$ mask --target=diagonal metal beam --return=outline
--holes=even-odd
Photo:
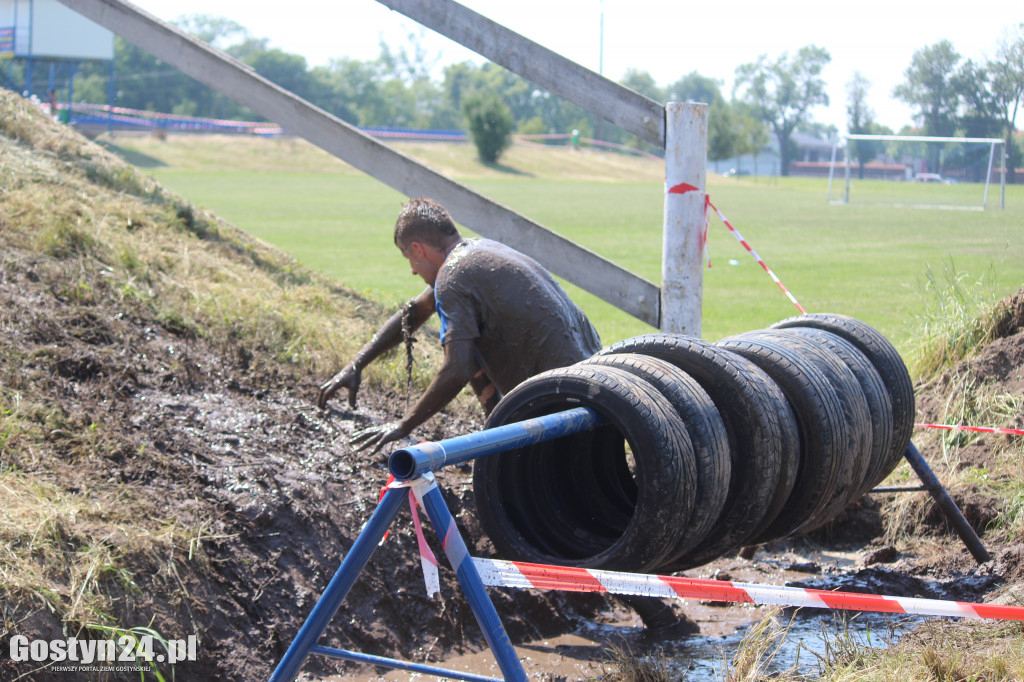
[[[588,69],[451,0],[377,0],[382,4],[453,40],[534,83],[572,102],[629,132],[661,148],[665,149],[665,109],[663,105]]]
[[[506,207],[449,178],[365,134],[349,124],[267,80],[246,65],[132,5],[118,0],[59,0],[67,6],[198,80],[408,196],[429,195],[444,204],[456,221],[482,235],[505,243],[533,257],[550,271],[652,326],[659,326],[660,293],[657,286]]]

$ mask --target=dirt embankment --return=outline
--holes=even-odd
[[[0,471],[22,517],[4,516],[2,568],[20,573],[1,590],[5,610],[3,638],[111,638],[110,628],[150,627],[169,639],[198,635],[198,661],[177,664],[178,679],[256,680],[269,676],[371,512],[386,476],[382,459],[353,454],[347,443],[352,429],[392,415],[405,398],[365,387],[357,413],[315,409],[317,377],[309,365],[274,358],[275,349],[261,346],[256,322],[237,321],[228,333],[213,333],[162,304],[176,286],[169,274],[148,272],[128,251],[143,253],[146,240],[179,240],[161,259],[224,258],[222,266],[273,269],[250,245],[231,243],[226,230],[208,227],[178,200],[148,185],[95,146],[46,119],[7,93],[2,102],[8,127],[0,138],[0,413]],[[334,646],[421,660],[485,645],[453,580],[444,574],[444,600],[427,601],[407,510],[392,537],[379,550],[322,642]],[[603,605],[602,600],[521,594],[499,598],[498,608],[511,635],[516,639],[559,632]],[[6,659],[0,662],[1,679],[67,680],[69,674]],[[440,476],[453,511],[463,510],[470,495],[468,471],[453,470]],[[438,438],[480,426],[449,415],[435,419],[423,435]],[[46,561],[27,547],[41,531],[52,537]],[[91,571],[76,569],[99,546],[105,558]],[[285,290],[296,272],[281,271],[276,281]],[[312,661],[310,667],[340,670],[340,663]],[[99,676],[137,680],[138,672]],[[481,534],[471,527],[465,536],[479,540]]]
[[[223,268],[265,268],[280,289],[308,285],[295,271],[276,267],[251,246],[226,239],[225,232],[207,228],[180,201],[147,186],[126,167],[4,94],[4,115],[19,116],[25,131],[8,126],[0,137],[0,449],[0,475],[22,517],[4,516],[0,564],[9,579],[1,590],[4,607],[3,640],[19,633],[34,638],[109,637],[107,628],[151,627],[169,639],[198,635],[198,661],[177,664],[178,679],[267,679],[367,518],[386,475],[381,462],[351,452],[347,439],[352,430],[375,419],[392,418],[405,397],[365,387],[358,411],[315,410],[315,365],[275,357],[276,349],[296,341],[289,336],[273,349],[259,341],[259,322],[241,320],[215,334],[160,303],[179,293],[170,274],[149,273],[126,252],[154,239],[179,239],[161,258],[188,260],[203,252],[223,259]],[[426,600],[408,512],[363,574],[321,643],[417,660],[432,660],[485,645],[449,571],[442,571],[442,601]],[[499,612],[514,642],[566,631],[610,606],[602,597],[495,592]],[[1021,394],[1024,339],[1020,323],[1023,294],[1017,294],[1015,326],[965,368]],[[877,503],[866,501],[812,539],[817,542],[865,544],[882,533]],[[490,551],[473,520],[468,469],[449,469],[438,478],[474,552]],[[923,572],[971,568],[963,548],[952,545],[946,555],[903,560],[908,570]],[[4,659],[0,664],[0,679],[68,680],[67,674]],[[448,415],[437,418],[419,436],[434,438],[466,433],[480,424]],[[1021,578],[1021,547],[1005,541],[991,569]],[[925,419],[938,415],[945,388],[937,383],[919,397]],[[125,215],[101,217],[121,242],[114,244],[93,229],[101,207],[118,205]],[[980,530],[990,513],[983,499],[975,508],[965,499],[967,512]],[[43,535],[52,539],[45,556],[27,547]],[[307,668],[340,671],[343,664],[316,659]],[[88,570],[90,557],[101,548],[104,559]],[[979,466],[984,463],[983,445],[973,446]],[[104,678],[136,679],[139,673],[122,673]]]

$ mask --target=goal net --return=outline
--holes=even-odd
[[[881,135],[847,135],[844,143],[835,142],[829,167],[828,200],[836,204],[882,205],[940,209],[985,210],[991,201],[1005,208],[1005,169],[1002,140],[997,138],[969,138]],[[989,195],[994,179],[1001,192],[997,198]]]

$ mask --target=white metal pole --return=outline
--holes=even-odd
[[[845,202],[848,206],[850,203],[851,175],[851,159],[852,155],[850,146],[851,142],[848,136],[845,151]]]
[[[826,203],[831,203],[831,195],[834,173],[834,167],[836,159],[836,154],[839,141],[837,138],[833,144],[829,172]]]
[[[663,332],[680,333],[699,338],[701,330],[703,233],[705,224],[707,140],[708,136],[708,104],[690,102],[684,103],[671,102],[666,105],[666,143],[665,147],[666,185],[664,220],[660,327]]]
[[[1009,155],[1005,142],[1001,144],[1002,153],[1001,153],[1003,160],[1001,164],[1001,209],[1005,209],[1006,177],[1007,171],[1007,167],[1009,160]]]
[[[995,151],[996,143],[993,142],[990,147],[990,154],[987,169],[987,174],[984,191],[983,200],[983,209],[987,209],[987,202],[991,177],[995,155]]]

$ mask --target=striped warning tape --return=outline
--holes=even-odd
[[[495,587],[546,589],[567,591],[638,595],[665,598],[690,598],[743,603],[907,614],[1012,620],[1024,620],[1024,607],[842,592],[681,577],[626,573],[613,571],[544,565],[479,558],[473,558],[474,563],[485,585]]]
[[[768,267],[764,261],[715,205],[708,198],[707,203],[714,211],[741,244],[755,259],[801,313],[806,314],[806,311],[793,295],[787,289],[773,271]]]
[[[968,431],[986,433],[1017,435],[1024,435],[1024,429],[988,427],[977,427],[961,425],[927,424],[915,424],[915,427],[922,428],[928,428],[948,430]]]

